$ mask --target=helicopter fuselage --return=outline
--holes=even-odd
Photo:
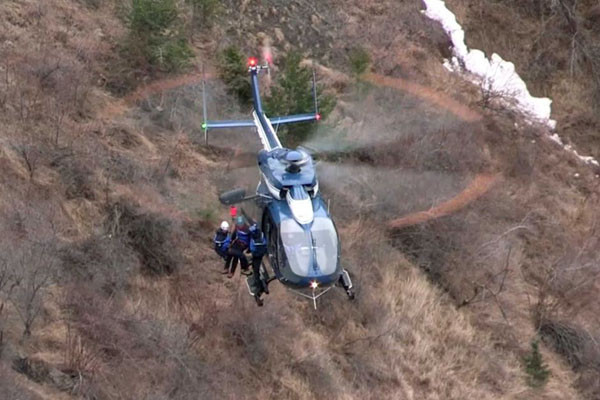
[[[296,163],[303,163],[303,167],[298,167],[296,172],[285,172],[291,168],[289,162],[285,161],[285,156],[297,150],[280,149],[270,152],[261,151],[258,156],[261,179],[257,189],[257,205],[262,212],[262,228],[268,240],[269,246],[269,261],[276,276],[283,284],[295,288],[322,288],[338,282],[342,271],[340,263],[340,245],[337,230],[319,193],[312,160],[306,152]]]
[[[263,111],[258,82],[258,72],[269,68],[265,66],[259,66],[255,58],[250,58],[248,64],[253,97],[254,109],[251,120],[231,121],[206,121],[206,106],[204,106],[205,120],[203,127],[207,139],[207,129],[254,127],[263,146],[257,158],[261,178],[254,197],[260,213],[259,219],[268,242],[268,253],[270,264],[277,279],[282,283],[298,293],[313,300],[316,308],[316,299],[336,283],[340,283],[351,299],[354,295],[349,275],[340,265],[340,242],[336,228],[321,197],[313,159],[308,152],[301,148],[291,150],[283,147],[273,126],[294,123],[317,121],[321,118],[317,108],[316,84],[313,78],[313,93],[315,108],[313,113],[292,115],[268,118]],[[227,199],[222,194],[221,201],[225,204],[248,200],[242,192],[234,189],[231,198]],[[309,289],[311,295],[303,293],[304,289]]]

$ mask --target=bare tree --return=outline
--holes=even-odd
[[[51,282],[56,270],[56,261],[55,250],[52,245],[45,243],[31,243],[31,246],[25,246],[20,249],[14,254],[9,262],[8,267],[10,271],[10,291],[7,296],[8,300],[12,303],[24,326],[23,338],[31,335],[33,325],[40,313],[43,305],[42,299],[44,292]]]
[[[39,150],[35,146],[26,144],[21,144],[14,147],[15,149],[22,158],[28,171],[29,179],[33,180],[35,172],[38,166],[40,159],[40,154]]]
[[[5,303],[5,296],[2,296],[5,292],[9,294],[12,289],[9,285],[10,280],[11,276],[7,261],[4,259],[0,259],[0,353],[1,355],[3,344],[4,334],[3,319],[3,314]],[[8,287],[9,289],[4,290]]]

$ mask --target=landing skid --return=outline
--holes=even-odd
[[[339,285],[344,289],[349,299],[352,300],[355,298],[355,294],[353,285],[348,271],[344,269],[337,283]],[[307,294],[293,289],[289,289],[296,294],[309,299],[313,300],[313,305],[315,310],[317,309],[317,305],[316,300],[324,294],[328,292],[333,286],[331,286],[317,293],[318,288],[313,288],[311,294]]]
[[[288,289],[298,295],[312,300],[313,302],[314,307],[315,311],[317,309],[317,305],[316,300],[324,294],[328,292],[334,286],[330,286],[318,293],[317,294],[316,289],[312,289],[312,293],[311,295],[292,289]]]

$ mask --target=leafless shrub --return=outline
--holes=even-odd
[[[107,230],[113,236],[123,240],[138,253],[144,272],[156,275],[172,274],[176,269],[180,260],[174,240],[175,231],[172,221],[157,214],[141,212],[129,203],[121,201],[110,206],[108,210],[109,216],[107,220]]]
[[[109,159],[107,167],[107,172],[111,179],[120,183],[131,183],[138,182],[147,178],[146,172],[137,162],[121,154],[113,152],[109,155]]]
[[[97,9],[102,5],[103,1],[104,0],[77,0],[79,1],[88,7],[92,8],[93,9]]]
[[[9,286],[12,280],[12,275],[8,263],[5,259],[0,259],[0,292],[3,296],[0,297],[0,356],[2,353],[4,342],[4,315],[5,299],[10,297],[11,291],[12,293],[13,286]]]
[[[493,73],[491,76],[487,76],[479,82],[479,86],[481,98],[480,100],[480,104],[484,109],[495,110],[500,110],[513,108],[515,107],[514,100],[515,94],[514,90],[499,88],[495,87],[496,83],[493,82],[494,76]]]
[[[128,285],[128,280],[137,263],[126,244],[115,237],[102,236],[98,235],[89,238],[81,242],[71,244],[62,248],[60,252],[62,263],[62,270],[66,279],[71,279],[75,282],[88,282],[103,290],[107,295],[116,294]]]
[[[0,391],[4,400],[40,400],[41,397],[31,392],[25,388],[15,379],[14,372],[11,372],[5,365],[0,363]]]
[[[26,376],[35,382],[40,383],[46,383],[51,385],[62,391],[71,391],[75,386],[75,377],[66,374],[44,361],[43,360],[26,357],[18,357],[13,360],[13,369],[18,372]]]
[[[538,265],[529,265],[524,270],[524,279],[537,290],[537,302],[534,306],[535,317],[537,321],[543,321],[547,319],[555,319],[559,315],[568,316],[573,319],[582,311],[596,304],[596,285],[600,275],[598,248],[600,244],[597,233],[599,228],[595,211],[592,217],[592,224],[585,232],[585,238],[583,242],[578,242],[561,231],[558,224],[554,219],[538,217],[535,221],[535,230],[537,234],[541,234],[553,244],[555,251],[546,255],[536,254]]]
[[[127,336],[123,320],[119,320],[120,310],[116,296],[108,296],[99,290],[96,285],[82,281],[75,284],[70,285],[65,297],[62,301],[62,305],[69,318],[69,323],[87,344],[88,341],[101,351],[103,360],[121,359],[126,346],[122,338]]]
[[[12,361],[14,370],[27,376],[27,377],[35,382],[41,383],[45,381],[48,377],[49,373],[49,369],[46,363],[36,360],[32,360],[26,357],[19,357]]]
[[[206,394],[207,383],[206,364],[189,348],[191,339],[186,325],[158,318],[152,318],[143,311],[141,315],[134,315],[125,309],[122,295],[107,296],[99,291],[92,285],[79,284],[72,287],[65,300],[65,309],[69,311],[76,354],[82,352],[77,350],[79,341],[85,349],[83,357],[76,356],[75,359],[82,358],[88,369],[80,376],[75,374],[78,382],[74,389],[80,395],[87,398],[107,398],[109,393],[117,393],[126,398],[146,398],[193,399]]]
[[[41,154],[39,150],[36,146],[28,144],[22,144],[14,147],[15,149],[22,158],[28,172],[30,180],[34,180],[34,175],[38,167],[41,158]]]
[[[53,161],[51,165],[58,168],[58,171],[65,187],[65,194],[67,199],[84,198],[90,200],[95,199],[95,195],[93,179],[93,172],[89,166],[71,154],[68,154]]]
[[[99,363],[100,352],[85,344],[81,336],[76,333],[70,325],[67,328],[64,359],[64,369],[63,371],[78,377],[80,382],[83,378],[84,375],[93,375]]]
[[[46,243],[37,243],[33,242],[11,252],[9,261],[12,275],[11,288],[10,295],[8,299],[13,305],[22,322],[24,327],[23,336],[26,337],[31,335],[33,325],[42,310],[43,302],[43,297],[47,288],[51,283],[56,273],[56,255],[54,245]]]
[[[573,368],[580,368],[584,363],[585,351],[586,343],[593,343],[590,337],[581,330],[567,323],[545,320],[540,322],[539,330],[542,337],[555,351],[564,357]]]

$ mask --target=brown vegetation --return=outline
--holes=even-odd
[[[223,1],[222,25],[193,36],[207,53],[219,44],[245,38],[247,49],[255,50],[264,34],[275,37],[274,54],[293,48],[303,50],[329,66],[348,71],[347,51],[360,45],[371,54],[375,72],[376,82],[393,88],[339,86],[341,100],[330,120],[340,141],[357,147],[368,141],[373,146],[341,152],[322,164],[323,192],[334,199],[332,206],[343,242],[343,259],[357,286],[357,301],[349,303],[340,290],[320,299],[319,312],[275,284],[263,310],[255,307],[241,280],[224,281],[217,271],[221,262],[210,249],[211,228],[223,213],[216,203],[216,187],[247,177],[241,172],[224,171],[230,151],[198,145],[197,73],[150,83],[117,100],[104,91],[106,85],[121,90],[139,83],[140,75],[129,75],[114,48],[124,33],[111,2],[20,0],[0,4],[2,76],[0,83],[0,160],[2,257],[0,272],[0,389],[7,399],[69,398],[287,398],[518,399],[529,398],[554,399],[579,398],[574,382],[585,396],[596,397],[595,308],[596,262],[594,177],[582,171],[578,181],[572,178],[578,166],[542,140],[534,128],[517,130],[512,114],[489,115],[460,104],[476,103],[476,89],[454,94],[460,84],[448,77],[438,64],[445,37],[419,14],[419,2],[295,1],[285,8],[270,8],[255,2]],[[536,332],[545,340],[541,352],[553,372],[546,388],[527,388],[522,358]],[[444,205],[478,172],[501,173],[497,186],[468,192],[480,198],[465,208]],[[379,222],[429,207],[441,218],[402,228],[391,240]],[[216,81],[214,90],[223,109],[237,108]],[[283,26],[281,41],[274,32],[257,32],[263,27]],[[581,372],[578,379],[550,347]],[[246,140],[224,134],[220,144]],[[447,93],[428,89],[432,82]]]

